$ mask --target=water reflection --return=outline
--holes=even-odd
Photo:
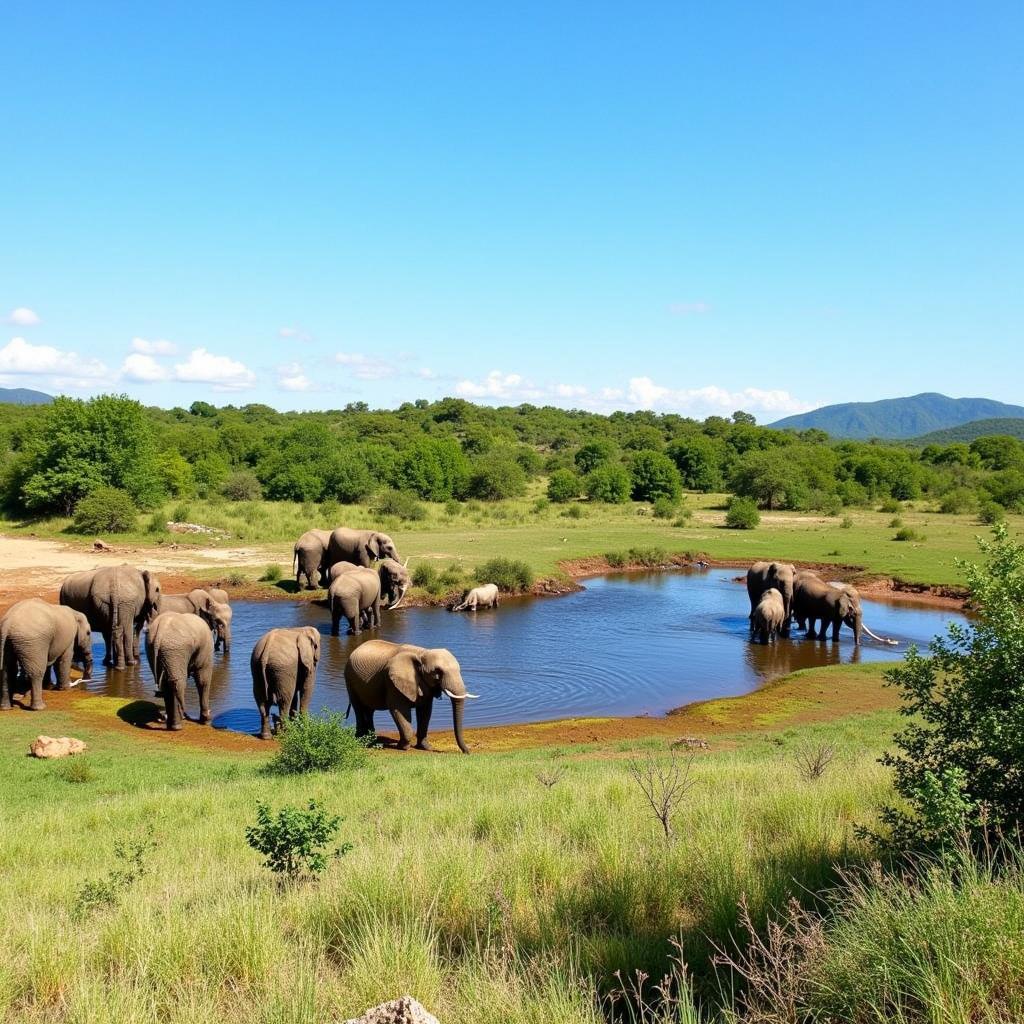
[[[347,703],[342,671],[350,649],[372,636],[451,649],[460,659],[468,687],[482,696],[466,708],[466,726],[543,720],[568,716],[657,714],[691,701],[747,692],[763,682],[799,668],[899,658],[911,641],[923,646],[950,621],[963,621],[960,613],[908,604],[865,601],[865,621],[878,633],[899,639],[896,649],[869,641],[857,648],[845,628],[838,644],[804,639],[799,633],[772,646],[749,644],[746,591],[720,569],[605,577],[587,581],[587,591],[559,598],[506,600],[498,610],[454,614],[438,609],[405,608],[386,616],[383,628],[355,638],[330,636],[328,612],[319,605],[298,602],[236,603],[233,655],[217,655],[212,700],[216,726],[253,732],[259,727],[252,696],[249,653],[261,633],[275,626],[316,625],[324,636],[314,707],[344,711]],[[148,667],[103,675],[98,654],[94,690],[124,697],[153,697]],[[450,730],[450,714],[438,707],[433,724],[438,730]],[[189,713],[197,711],[194,689],[189,691]]]

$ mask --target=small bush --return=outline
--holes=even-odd
[[[629,500],[632,487],[632,479],[625,467],[617,464],[605,464],[597,467],[587,474],[584,482],[587,495],[590,500],[612,504],[624,504]]]
[[[1005,510],[1001,505],[994,501],[989,500],[981,503],[978,512],[978,518],[981,523],[988,525],[995,525],[1004,521],[1006,516]]]
[[[889,524],[889,528],[894,529],[898,529],[904,525],[904,521],[900,516],[895,516],[890,520]]]
[[[153,535],[162,534],[167,532],[166,522],[161,511],[153,513],[146,526],[146,533]]]
[[[221,486],[220,491],[225,498],[234,501],[255,501],[262,498],[262,488],[256,475],[250,470],[239,470],[230,474]]]
[[[901,511],[901,505],[899,501],[891,497],[883,500],[879,508],[880,512],[888,514],[894,514]]]
[[[263,866],[288,880],[295,880],[305,873],[314,877],[324,871],[330,860],[344,856],[352,847],[347,842],[330,854],[326,850],[338,832],[342,818],[338,816],[328,816],[316,800],[310,800],[306,809],[285,806],[273,816],[265,803],[257,804],[257,822],[245,830],[248,846],[264,856]]]
[[[678,503],[667,497],[663,496],[656,499],[653,503],[652,509],[654,517],[660,519],[670,519],[675,515]]]
[[[840,526],[843,529],[851,529],[854,525],[854,521],[848,514],[841,519]]]
[[[673,521],[673,527],[682,528],[690,525],[693,515],[692,509],[683,509]]]
[[[903,527],[896,532],[894,540],[903,542],[916,541],[922,541],[926,538],[916,530],[909,527]]]
[[[64,781],[73,784],[82,784],[90,782],[96,778],[96,774],[86,758],[80,757],[74,757],[61,764],[54,773]]]
[[[630,563],[647,567],[659,567],[666,564],[669,559],[668,551],[659,547],[650,547],[646,548],[634,547],[629,549],[627,556]]]
[[[73,530],[77,533],[127,533],[135,527],[137,516],[137,509],[130,495],[125,491],[111,487],[99,487],[81,499],[75,508]]]
[[[566,469],[560,469],[553,472],[550,477],[547,488],[547,497],[552,501],[558,503],[566,503],[574,500],[582,494],[583,486],[581,478],[573,471]]]
[[[608,552],[604,556],[609,566],[613,568],[622,568],[628,564],[628,555],[623,552]]]
[[[325,713],[319,716],[300,713],[295,719],[286,720],[279,735],[279,751],[269,764],[267,769],[274,774],[297,774],[318,771],[351,771],[363,767],[367,761],[366,742],[361,738],[357,738],[354,729],[345,726],[342,716],[337,713]]]
[[[225,576],[225,581],[229,586],[236,587],[242,586],[248,582],[248,577],[243,572],[236,570],[228,572]]]
[[[561,517],[576,520],[584,518],[585,512],[582,506],[578,504],[572,504],[561,512]]]
[[[390,516],[406,521],[421,521],[425,519],[427,514],[426,509],[417,499],[415,495],[408,492],[396,490],[389,490],[379,495],[372,507],[373,514],[381,517]]]
[[[444,503],[444,514],[452,518],[457,517],[461,511],[461,506],[459,502],[454,499],[450,499]]]
[[[747,530],[756,528],[760,522],[760,516],[756,503],[753,499],[735,496],[729,500],[726,516],[726,526],[731,529],[743,529]]]
[[[539,514],[544,512],[551,506],[551,501],[546,496],[542,496],[537,498],[533,505],[533,512]]]
[[[438,586],[443,589],[449,589],[463,582],[464,574],[461,568],[457,565],[451,565],[441,572],[437,579]]]
[[[428,589],[437,581],[437,571],[435,567],[429,563],[421,562],[412,570],[412,583],[416,586]]]
[[[276,564],[268,564],[265,568],[263,573],[260,577],[260,582],[277,583],[282,577],[282,570],[280,566]]]
[[[530,589],[534,580],[534,575],[528,564],[522,561],[504,558],[495,558],[479,566],[475,572],[475,577],[479,583],[495,583],[500,591],[510,593],[524,592]]]
[[[822,505],[822,510],[827,516],[836,517],[841,513],[843,506],[842,500],[838,494],[828,495]]]
[[[940,503],[940,512],[944,514],[962,514],[973,510],[977,504],[977,497],[974,491],[967,488],[955,488],[943,496]]]
[[[109,870],[105,878],[84,883],[79,889],[73,910],[74,917],[81,919],[100,908],[116,906],[131,887],[147,873],[147,858],[156,847],[151,828],[140,839],[115,842],[114,851],[116,865]]]
[[[186,504],[179,504],[173,508],[170,514],[170,521],[175,522],[186,522],[190,521],[192,508]]]

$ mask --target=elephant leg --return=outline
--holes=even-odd
[[[268,700],[260,701],[257,705],[260,714],[261,722],[259,736],[260,740],[268,740],[272,738],[272,734],[270,722],[270,708]]]
[[[841,618],[837,618],[833,620],[832,631],[832,642],[838,642],[839,638],[841,623]]]
[[[400,735],[398,749],[406,749],[413,744],[414,736],[411,722],[412,702],[396,694],[392,694],[389,699],[388,709],[391,714]]]
[[[361,631],[360,621],[361,617],[361,613],[358,606],[346,610],[346,618],[349,624],[349,631],[350,635],[360,635]]]
[[[112,666],[114,663],[114,639],[113,628],[109,626],[104,628],[102,632],[104,643],[104,655],[103,662],[104,666]]]
[[[46,705],[42,695],[43,678],[45,673],[45,669],[37,669],[27,673],[31,689],[31,697],[30,710],[35,711],[45,710]]]
[[[55,684],[57,690],[65,690],[69,688],[70,682],[70,672],[72,661],[73,650],[69,647],[66,653],[56,662],[52,666],[56,677]]]
[[[417,740],[416,747],[422,750],[432,750],[431,746],[427,738],[430,720],[433,708],[433,699],[429,696],[417,702],[416,707],[416,736]]]
[[[15,667],[10,665],[5,657],[0,665],[0,710],[11,710],[12,708],[9,679],[13,677],[12,668]]]
[[[194,675],[195,682],[199,697],[200,709],[199,724],[208,725],[212,720],[209,701],[211,685],[211,674],[209,669],[204,669]]]

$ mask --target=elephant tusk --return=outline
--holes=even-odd
[[[467,692],[461,695],[454,693],[446,688],[443,691],[453,700],[474,699],[478,699],[479,695]]]
[[[401,603],[405,596],[407,588],[403,588],[397,599],[394,603],[389,606],[389,610],[393,610],[397,608]]]
[[[403,566],[406,567],[408,566],[410,559],[411,556],[407,556],[403,563]]]
[[[879,642],[891,645],[898,645],[898,641],[890,638],[881,637],[872,632],[866,625],[862,624],[862,628],[867,635]]]

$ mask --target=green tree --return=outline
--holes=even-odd
[[[676,502],[680,498],[682,489],[680,476],[673,461],[666,455],[660,452],[645,450],[636,452],[630,459],[630,468],[632,491],[632,498],[639,501],[654,501],[662,496]]]
[[[583,485],[579,476],[571,470],[561,469],[552,473],[548,480],[547,495],[552,502],[563,503],[571,501],[579,497],[583,490]]]
[[[576,453],[574,458],[575,464],[580,473],[586,475],[598,467],[614,461],[618,455],[618,450],[614,443],[607,441],[593,441],[583,445]]]
[[[469,486],[469,493],[474,497],[486,500],[502,500],[519,496],[525,492],[527,483],[526,474],[517,459],[513,450],[506,448],[494,448],[474,463]]]
[[[629,501],[632,487],[631,476],[624,466],[613,463],[599,466],[586,476],[584,483],[587,495],[591,500],[614,504],[621,504]]]
[[[717,491],[723,487],[722,467],[724,459],[721,443],[700,434],[677,439],[670,443],[667,449],[668,456],[672,459],[680,473],[685,488],[703,492]]]
[[[799,465],[782,449],[774,449],[767,451],[752,451],[743,456],[733,472],[730,481],[731,488],[735,494],[752,499],[762,508],[770,510],[777,508],[795,508],[800,506],[801,501],[807,490]]]
[[[894,770],[895,788],[908,807],[886,807],[881,814],[894,845],[901,848],[934,847],[955,843],[963,832],[975,839],[998,834],[1018,836],[1024,821],[1024,547],[1010,540],[1005,523],[995,526],[992,541],[980,541],[984,562],[964,565],[975,616],[969,625],[951,625],[947,636],[933,639],[927,657],[911,646],[904,661],[886,673],[888,681],[901,692],[902,712],[911,722],[896,738],[896,751],[885,754],[881,762]]]
[[[414,439],[400,451],[393,481],[396,488],[411,491],[424,500],[442,502],[451,498],[464,496],[470,474],[469,462],[457,441],[452,438],[423,438]]]

